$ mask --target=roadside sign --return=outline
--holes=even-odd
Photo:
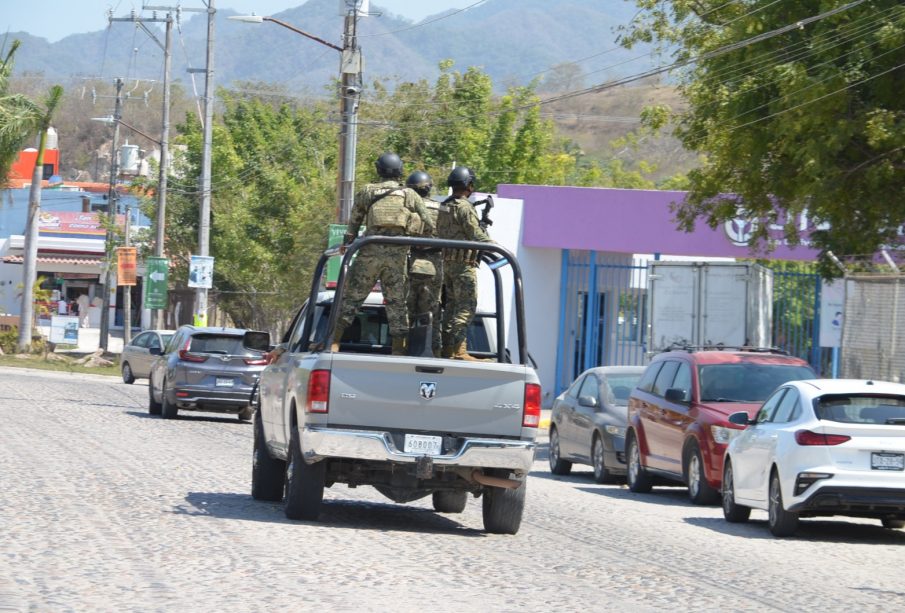
[[[214,257],[191,255],[188,282],[188,287],[212,289],[212,281],[214,261]]]
[[[819,343],[821,347],[840,347],[843,327],[845,298],[845,286],[842,280],[830,283],[824,282],[821,287],[820,300],[820,316]]]
[[[147,282],[144,306],[150,309],[166,309],[168,302],[167,298],[168,278],[168,262],[166,258],[156,257],[150,257],[146,259],[147,277]]]
[[[329,224],[328,247],[333,247],[341,244],[347,227],[345,224]],[[326,282],[329,284],[335,284],[338,279],[341,261],[341,256],[332,256],[328,262]]]
[[[76,316],[66,316],[52,315],[51,320],[50,337],[49,339],[51,343],[77,345],[79,332],[79,318]]]
[[[136,286],[137,257],[137,249],[134,247],[117,247],[117,286]]]

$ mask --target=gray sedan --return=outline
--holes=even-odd
[[[123,381],[128,384],[132,384],[137,378],[148,378],[150,371],[151,364],[176,331],[170,330],[149,330],[136,335],[123,349],[120,361]]]
[[[593,467],[595,480],[599,483],[613,482],[626,474],[624,447],[627,418],[627,403],[630,392],[636,385],[645,367],[640,366],[609,366],[589,369],[580,375],[565,392],[555,399],[551,415],[549,461],[551,472],[562,475],[570,473],[573,463],[588,464]]]

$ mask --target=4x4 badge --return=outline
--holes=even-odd
[[[436,393],[436,382],[420,382],[420,396],[426,400],[430,400],[435,397]]]

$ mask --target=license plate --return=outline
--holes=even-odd
[[[404,442],[404,451],[407,453],[417,453],[427,455],[439,455],[442,451],[442,437],[438,436],[433,436],[406,434]]]
[[[221,387],[230,387],[234,385],[234,380],[231,378],[222,378],[218,377],[216,380],[215,385]]]
[[[900,471],[905,470],[905,454],[896,453],[875,452],[871,454],[871,468],[875,470]]]

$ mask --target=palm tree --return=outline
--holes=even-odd
[[[41,197],[41,188],[47,133],[51,125],[53,116],[59,105],[63,95],[63,88],[56,84],[50,90],[38,115],[34,117],[32,126],[37,129],[39,136],[38,150],[30,190],[28,213],[24,245],[25,251],[23,266],[23,292],[18,341],[20,351],[26,351],[31,343],[33,311],[33,294],[36,276],[37,245],[38,239],[38,225]]]
[[[33,131],[35,124],[35,120],[40,114],[40,108],[24,95],[10,93],[10,77],[12,73],[14,55],[21,44],[19,40],[13,40],[9,51],[0,63],[0,189],[6,185],[10,169],[26,140]]]

